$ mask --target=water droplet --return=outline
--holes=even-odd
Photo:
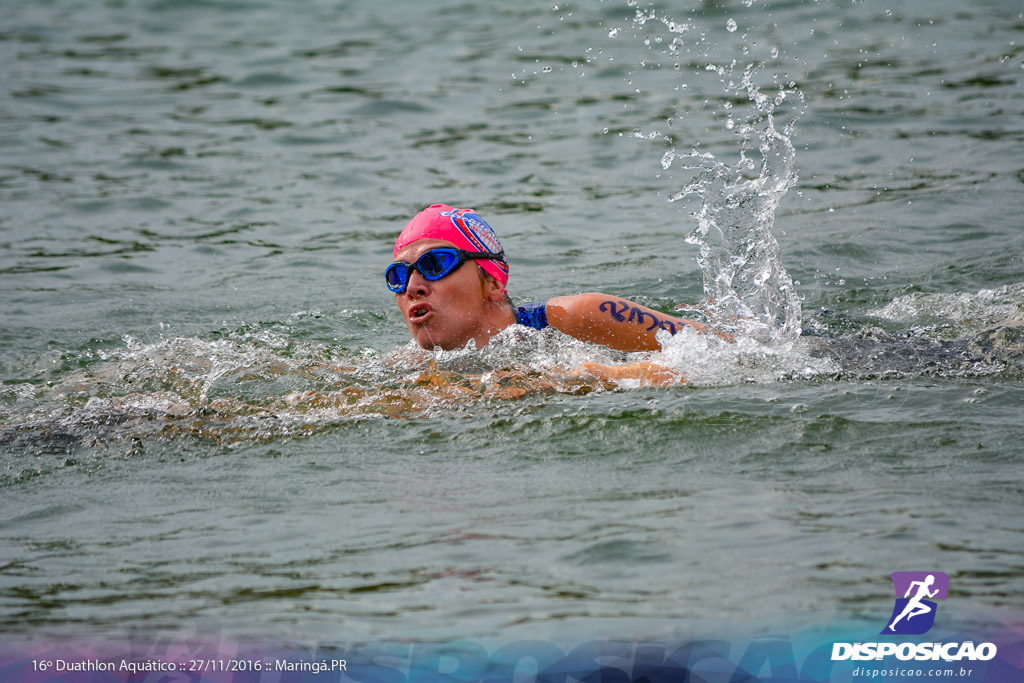
[[[542,69],[542,72],[545,73],[549,73],[552,71],[552,67],[548,66],[544,66]]]
[[[608,33],[608,37],[613,38],[617,37],[618,33],[618,29],[616,28],[612,28]]]
[[[737,31],[737,24],[734,19],[730,18],[727,22],[726,26],[727,30],[731,33]]]
[[[772,47],[770,53],[772,58],[778,58],[779,54],[779,51],[777,47]]]

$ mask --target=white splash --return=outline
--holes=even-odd
[[[765,339],[754,335],[738,334],[732,343],[712,334],[698,334],[691,328],[679,334],[660,338],[663,349],[653,360],[682,374],[690,386],[720,386],[747,383],[768,383],[833,375],[840,371],[833,359],[815,356],[806,338],[793,336]]]
[[[698,263],[702,269],[707,306],[714,320],[744,333],[767,338],[799,336],[801,329],[800,300],[791,278],[782,263],[779,245],[772,231],[776,210],[782,198],[796,182],[795,153],[788,135],[776,131],[772,114],[768,113],[758,134],[761,165],[758,178],[747,179],[744,175],[748,160],[744,155],[736,166],[728,167],[709,154],[696,156],[704,165],[705,170],[672,199],[695,194],[702,198],[701,208],[693,215],[699,225],[687,236],[686,241],[699,247]]]
[[[1019,322],[1024,316],[1024,283],[1015,283],[992,289],[983,289],[975,293],[913,293],[895,298],[886,305],[866,312],[870,316],[902,323],[928,324],[946,327],[951,335],[958,336],[966,334],[1010,320]]]
[[[698,309],[717,327],[734,333],[736,343],[728,343],[713,335],[682,334],[663,340],[664,362],[685,373],[692,384],[717,384],[812,376],[836,371],[832,363],[812,356],[800,335],[802,326],[800,298],[782,260],[778,242],[773,233],[776,210],[797,179],[795,149],[790,139],[803,108],[803,96],[794,83],[774,86],[770,94],[756,83],[760,67],[752,63],[741,65],[735,59],[720,64],[708,55],[715,51],[714,31],[672,21],[668,16],[638,15],[633,24],[638,28],[653,18],[663,23],[673,38],[668,49],[673,55],[685,51],[695,57],[702,66],[690,74],[696,78],[717,77],[726,95],[720,103],[724,129],[738,138],[739,157],[732,165],[693,145],[689,154],[673,148],[661,154],[661,167],[666,170],[678,162],[678,167],[696,173],[682,189],[669,196],[669,202],[696,195],[701,201],[700,208],[691,214],[698,224],[684,239],[700,248],[697,259],[702,271],[705,300]],[[735,33],[737,23],[730,18],[725,31]],[[776,121],[780,113],[785,125]]]

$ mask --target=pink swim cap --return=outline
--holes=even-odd
[[[395,255],[408,244],[423,239],[438,239],[447,241],[466,251],[499,254],[503,254],[494,260],[476,260],[475,263],[505,286],[509,277],[509,268],[499,240],[491,227],[472,209],[458,209],[442,204],[435,204],[417,214],[405,227],[396,240],[394,251]]]

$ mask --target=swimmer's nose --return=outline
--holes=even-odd
[[[429,283],[417,270],[413,270],[410,274],[406,294],[410,296],[423,296],[429,293]]]

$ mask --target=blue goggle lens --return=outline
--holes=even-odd
[[[404,264],[393,264],[387,268],[385,275],[388,288],[394,292],[399,292],[404,290],[408,281],[409,273],[409,267]]]
[[[476,255],[462,254],[459,250],[443,248],[425,252],[417,260],[415,264],[393,263],[386,269],[385,275],[388,288],[395,293],[402,293],[407,287],[409,278],[412,270],[417,270],[427,281],[436,281],[451,273],[467,258],[476,258]],[[494,256],[488,255],[484,258],[491,258]]]
[[[440,279],[449,273],[462,262],[457,253],[442,251],[431,251],[422,255],[416,262],[416,269],[423,274],[426,279],[431,280]]]

